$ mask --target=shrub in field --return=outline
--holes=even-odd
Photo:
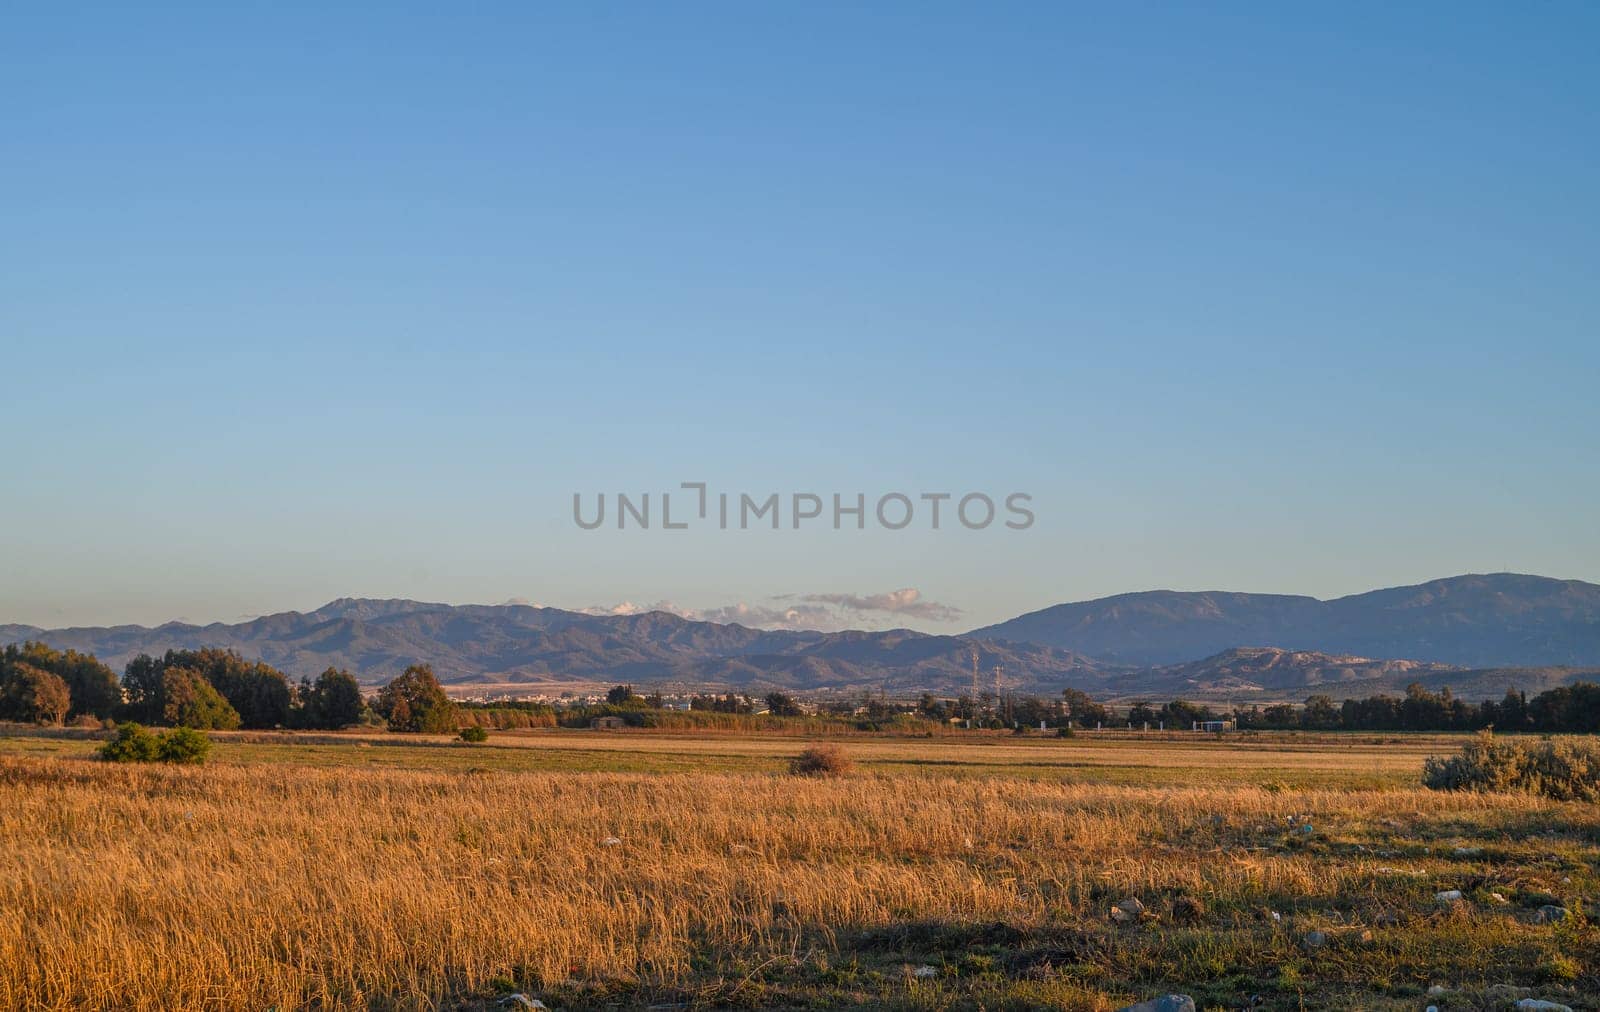
[[[160,737],[157,753],[158,759],[163,762],[198,765],[204,763],[210,752],[212,744],[208,736],[201,731],[185,727],[180,727],[167,732]]]
[[[161,734],[153,733],[137,723],[119,724],[116,737],[101,748],[99,754],[102,759],[113,762],[164,762],[195,765],[202,764],[208,756],[212,746],[210,739],[202,731],[183,727]]]
[[[151,762],[157,760],[160,744],[159,737],[147,730],[140,724],[129,722],[118,725],[117,736],[99,750],[100,758],[114,762]]]
[[[790,772],[795,775],[810,776],[837,776],[850,772],[855,764],[838,746],[828,745],[807,747],[790,763]]]
[[[488,737],[487,731],[481,726],[474,725],[464,728],[460,733],[461,740],[471,743],[481,743],[486,741]]]
[[[1459,755],[1446,758],[1429,757],[1424,764],[1423,782],[1426,787],[1437,790],[1519,791],[1535,793],[1558,800],[1600,801],[1600,747],[1592,742],[1576,739],[1546,739],[1532,743],[1512,742],[1484,733],[1465,745]]]

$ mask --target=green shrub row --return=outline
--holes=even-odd
[[[212,742],[204,732],[183,726],[163,733],[151,732],[138,723],[129,722],[118,725],[116,736],[98,751],[103,760],[114,762],[160,762],[186,764],[202,764],[210,753]]]

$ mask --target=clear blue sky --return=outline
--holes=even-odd
[[[694,4],[449,6],[11,5],[0,17],[0,417],[6,480],[0,500],[0,620],[40,624],[226,620],[354,595],[492,603],[512,598],[573,607],[667,600],[697,609],[907,588],[965,613],[950,625],[863,611],[860,621],[960,629],[1059,601],[1157,587],[1339,594],[1456,573],[1505,569],[1600,581],[1600,6],[1591,3],[1246,5]],[[656,491],[696,478],[730,490],[1032,492],[1037,523],[1025,531],[581,532],[571,521],[572,492]]]

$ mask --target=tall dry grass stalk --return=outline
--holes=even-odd
[[[1372,794],[1083,786],[988,780],[860,776],[830,781],[767,775],[475,774],[270,767],[126,768],[79,760],[5,758],[0,770],[0,1008],[338,1008],[388,1005],[425,1007],[507,976],[549,984],[577,977],[667,990],[689,981],[696,952],[746,953],[757,960],[827,943],[839,933],[909,921],[1100,922],[1107,897],[1175,890],[1240,900],[1372,890],[1371,869],[1329,864],[1309,854],[1245,854],[1218,841],[1219,828],[1281,823],[1290,813],[1327,821],[1404,817],[1512,819],[1547,802],[1415,791]]]

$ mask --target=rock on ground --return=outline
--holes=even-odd
[[[1193,998],[1187,995],[1169,994],[1161,997],[1154,998],[1125,1007],[1118,1012],[1196,1012],[1196,1006]]]

